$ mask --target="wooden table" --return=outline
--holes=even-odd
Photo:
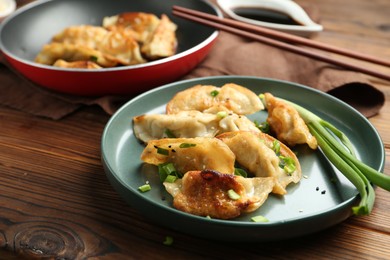
[[[100,159],[100,141],[103,128],[110,117],[96,107],[85,108],[59,121],[37,117],[5,107],[0,107],[0,259],[19,259],[22,255],[29,258],[56,259],[177,259],[210,258],[230,259],[241,258],[316,259],[390,259],[390,193],[377,188],[377,199],[372,215],[364,217],[352,217],[338,225],[316,234],[280,242],[248,244],[214,242],[200,239],[151,224],[135,210],[126,204],[111,187],[103,171]],[[297,0],[298,3],[315,3],[320,11],[325,31],[316,36],[316,40],[390,59],[390,1],[386,0],[325,0],[319,1]],[[390,83],[370,77],[372,84],[385,93],[387,100],[380,114],[370,119],[382,137],[386,150],[385,175],[390,173]],[[174,238],[174,243],[170,246],[163,245],[163,241],[168,234]],[[389,73],[389,69],[378,67],[377,69]]]

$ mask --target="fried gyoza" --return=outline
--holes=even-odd
[[[35,61],[39,63],[49,65],[53,65],[57,60],[61,59],[69,62],[76,61],[93,61],[99,65],[103,67],[112,67],[117,65],[117,61],[109,56],[105,55],[101,52],[87,47],[78,45],[62,43],[52,43],[44,46],[41,52],[36,57]]]
[[[316,139],[310,132],[307,126],[304,121],[300,116],[298,112],[290,105],[285,102],[276,98],[270,93],[265,93],[265,97],[266,105],[268,112],[267,122],[268,122],[270,126],[272,131],[276,134],[277,139],[286,144],[290,146],[293,146],[297,144],[303,144],[307,143],[311,149],[316,149],[318,144]]]
[[[110,56],[115,58],[120,64],[125,65],[131,65],[136,64],[145,63],[146,61],[141,54],[139,45],[135,39],[127,36],[125,33],[118,31],[112,31],[107,33],[98,46],[98,50]]]
[[[168,17],[163,14],[159,23],[157,27],[153,32],[146,40],[143,45],[141,49],[142,53],[149,59],[156,59],[164,57],[168,57],[174,55],[176,51],[177,43],[175,32],[177,28],[176,24],[172,23]]]
[[[77,25],[75,26],[71,26],[66,28],[52,38],[52,42],[64,43],[69,44],[79,45],[87,47],[94,49],[98,49],[98,47],[102,41],[106,36],[108,32],[107,30],[103,28],[98,26],[86,25]]]
[[[91,61],[78,61],[68,62],[61,59],[59,59],[52,65],[56,67],[67,68],[73,68],[92,69],[98,69],[102,68],[102,67],[95,63]]]
[[[144,63],[148,60],[152,60],[170,56],[175,54],[176,50],[177,41],[175,32],[177,27],[167,16],[163,14],[160,20],[156,15],[147,13],[137,12],[125,13],[109,17],[103,19],[103,27],[90,25],[80,25],[70,26],[64,29],[53,37],[51,42],[43,47],[40,53],[36,56],[35,61],[42,64],[49,65],[53,65],[57,60],[61,60],[55,66],[63,67],[80,68],[90,68],[90,64],[72,63],[76,61],[93,61],[102,67],[113,67],[119,65],[131,65]]]
[[[214,107],[217,106],[219,111],[223,106],[229,111],[231,111],[236,114],[242,115],[251,114],[263,109],[265,109],[259,97],[250,90],[237,84],[229,83],[220,88],[212,85],[197,85],[191,88],[182,91],[176,94],[166,106],[166,110],[167,114],[174,114],[184,110],[193,110],[204,111],[211,110],[215,111]]]
[[[171,136],[168,135],[170,134],[175,137],[185,138],[204,137],[213,137],[218,134],[225,132],[241,130],[254,131],[260,131],[255,125],[254,123],[244,116],[239,116],[233,113],[227,114],[223,117],[217,114],[204,113],[197,111],[182,111],[176,114],[149,114],[133,117],[133,125],[134,133],[138,139],[144,142],[154,139],[159,139]]]
[[[301,168],[298,160],[295,154],[286,146],[282,143],[279,142],[273,137],[261,132],[253,133],[255,132],[238,131],[221,134],[217,137],[227,144],[234,154],[235,154],[237,162],[251,173],[258,177],[273,177],[275,180],[275,185],[272,192],[280,195],[286,194],[286,186],[292,182],[296,183],[300,181],[301,177]],[[293,160],[295,168],[293,172],[287,172],[278,165],[281,165],[281,158],[277,153]],[[280,151],[274,151],[275,140],[280,146]]]
[[[172,162],[177,171],[184,174],[189,171],[210,169],[229,174],[234,174],[234,167],[235,157],[233,153],[225,143],[215,138],[206,138],[198,137],[196,138],[169,138],[149,141],[147,145],[144,149],[141,155],[141,160],[148,164],[157,165],[168,162]]]
[[[109,17],[105,17],[103,21],[103,26],[109,30],[114,31],[119,31],[133,38],[142,45],[141,51],[143,55],[149,59],[156,59],[171,56],[175,54],[177,45],[176,33],[177,26],[164,14],[162,14],[160,19],[154,14],[139,12],[129,12]]]
[[[164,182],[165,189],[174,197],[173,204],[176,209],[192,214],[203,216],[210,216],[211,218],[226,219],[234,218],[244,213],[253,211],[259,208],[267,198],[274,184],[272,178],[242,178],[244,177],[221,173],[214,171],[204,170],[202,171],[191,171],[186,173],[183,178],[178,180],[173,183]],[[238,199],[232,199],[228,194],[229,190],[234,190],[234,192],[240,196]]]
[[[53,42],[68,44],[87,47],[99,51],[105,55],[107,55],[122,65],[129,65],[138,64],[146,62],[142,56],[138,42],[132,37],[130,37],[122,31],[108,31],[102,27],[86,25],[81,25],[79,26],[73,26],[65,28],[62,32],[53,37]]]
[[[144,43],[148,39],[158,26],[161,20],[155,15],[150,13],[138,12],[127,12],[112,16],[103,18],[103,27],[111,31],[120,31],[125,33],[140,43]]]

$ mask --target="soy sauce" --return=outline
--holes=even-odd
[[[288,15],[277,11],[266,9],[259,8],[255,7],[237,7],[232,10],[235,14],[245,18],[256,20],[264,22],[275,23],[287,25],[302,25],[296,21]]]

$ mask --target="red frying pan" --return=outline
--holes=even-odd
[[[34,2],[20,9],[3,21],[0,30],[0,47],[3,54],[10,64],[23,75],[32,81],[44,87],[58,91],[72,94],[94,96],[110,94],[137,94],[157,86],[171,82],[186,74],[192,69],[206,56],[217,37],[218,32],[214,29],[176,17],[171,14],[172,5],[178,5],[222,16],[220,11],[206,1],[196,0],[109,0],[97,0],[93,1],[85,0],[46,0]],[[49,42],[54,35],[71,25],[79,25],[83,24],[100,25],[103,17],[115,15],[124,12],[144,12],[153,13],[159,16],[164,13],[178,26],[177,32],[178,44],[177,55],[143,64],[102,69],[96,70],[59,68],[35,63],[34,59],[44,44]]]

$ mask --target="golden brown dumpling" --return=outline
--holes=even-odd
[[[108,32],[107,30],[103,28],[98,26],[86,25],[78,25],[72,26],[66,28],[52,38],[52,42],[80,45],[94,49],[98,49],[98,47],[102,41],[106,36]]]
[[[211,109],[214,111],[213,107],[220,107],[216,110],[221,110],[221,107],[225,107],[227,110],[239,115],[251,114],[263,109],[265,109],[259,97],[254,93],[248,89],[237,84],[229,83],[220,88],[212,85],[197,85],[191,88],[182,91],[176,94],[169,102],[166,107],[167,114],[174,114],[184,110],[196,110],[204,112]]]
[[[213,96],[212,93],[215,91],[219,91],[220,88],[212,85],[198,85],[176,93],[174,97],[169,101],[166,107],[166,114],[175,114],[181,111],[189,111],[194,110],[202,112],[219,103]]]
[[[105,55],[101,52],[84,46],[64,43],[51,43],[44,46],[39,54],[36,56],[35,61],[39,63],[49,65],[53,65],[57,60],[61,59],[69,62],[82,60],[87,61],[89,60],[94,62],[103,67],[112,67],[118,64],[116,60]]]
[[[133,128],[135,136],[140,140],[146,143],[150,140],[159,139],[169,137],[183,138],[206,137],[214,137],[218,130],[218,122],[220,118],[213,114],[207,114],[196,111],[184,111],[175,115],[159,114],[148,114],[137,116],[133,118]]]
[[[127,36],[125,33],[118,31],[111,31],[104,37],[97,47],[97,49],[103,53],[115,58],[120,64],[125,65],[132,65],[136,64],[145,63],[146,61],[141,54],[139,45],[135,39]]]
[[[178,172],[183,174],[189,171],[196,170],[206,170],[204,169],[214,170],[228,174],[234,174],[234,168],[235,156],[226,144],[215,138],[208,138],[198,137],[196,138],[168,138],[149,141],[141,155],[141,160],[149,164],[157,165],[168,162],[172,162]]]
[[[244,177],[221,173],[214,171],[204,170],[202,171],[191,171],[186,173],[183,178],[176,181],[174,183],[164,182],[165,189],[173,196],[173,204],[176,209],[192,214],[202,216],[208,216],[212,218],[225,219],[231,219],[237,217],[243,213],[251,212],[259,208],[267,198],[273,187],[273,178],[242,178]],[[238,199],[232,199],[228,194],[230,189],[240,196]]]
[[[176,114],[149,114],[133,117],[133,127],[135,136],[141,141],[146,142],[150,140],[171,137],[170,134],[178,138],[211,137],[224,132],[241,130],[252,131],[260,131],[251,120],[244,116],[240,116],[230,113],[223,117],[217,114],[204,113],[197,111],[182,111]]]
[[[150,13],[138,12],[127,12],[116,15],[103,18],[103,27],[111,31],[119,31],[123,32],[136,40],[141,43],[145,42],[155,30],[158,26],[161,20],[155,15]]]
[[[67,68],[72,68],[91,69],[98,69],[102,68],[102,67],[95,63],[91,61],[77,61],[69,62],[59,59],[52,65],[56,67]]]
[[[138,42],[132,37],[121,31],[109,31],[102,27],[87,25],[81,25],[79,26],[73,26],[65,28],[62,32],[53,37],[53,42],[55,42],[87,47],[101,52],[113,58],[119,63],[123,65],[132,65],[146,62],[142,56]]]
[[[149,59],[157,59],[171,56],[175,54],[177,45],[177,41],[175,32],[177,28],[176,24],[173,23],[167,16],[163,14],[159,23],[157,27],[149,36],[144,43],[140,51]]]
[[[235,154],[237,162],[251,173],[258,177],[273,177],[275,180],[275,185],[273,189],[273,193],[280,194],[282,195],[287,193],[286,186],[292,182],[296,183],[300,181],[301,177],[301,168],[298,160],[296,156],[288,147],[281,143],[271,136],[261,132],[253,133],[255,132],[238,131],[234,132],[230,132],[219,135],[217,137],[227,144],[234,154]],[[277,153],[285,157],[291,158],[293,160],[295,168],[293,171],[288,171],[280,167],[282,158]],[[277,152],[275,146],[275,140],[280,147]]]
[[[267,120],[272,130],[280,141],[290,146],[293,146],[297,144],[303,144],[307,143],[311,149],[317,149],[317,141],[315,137],[311,134],[307,126],[295,108],[285,102],[276,98],[270,93],[265,93],[265,97],[266,105],[268,112],[268,116]]]

